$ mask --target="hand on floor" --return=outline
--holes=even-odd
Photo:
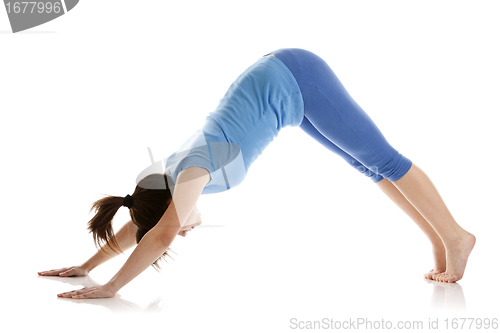
[[[80,276],[84,276],[88,275],[88,270],[80,266],[73,266],[71,267],[65,267],[65,268],[49,270],[49,271],[38,272],[39,275],[44,276],[54,276],[67,277]]]
[[[99,298],[111,298],[115,296],[116,292],[112,288],[107,285],[101,285],[103,286],[88,287],[73,291],[62,293],[57,295],[58,297],[78,299]]]

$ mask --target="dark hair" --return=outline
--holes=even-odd
[[[136,235],[136,242],[138,243],[146,233],[156,225],[167,209],[172,200],[171,193],[168,184],[168,175],[156,173],[148,175],[138,183],[132,195],[133,206],[129,209],[132,222],[138,227]],[[112,227],[112,221],[114,216],[123,203],[124,197],[116,196],[107,196],[94,202],[90,210],[95,210],[96,214],[88,223],[88,230],[93,233],[94,244],[101,249],[106,242],[114,252],[122,252],[117,243],[115,237]],[[167,256],[172,258],[168,252],[173,252],[169,247],[152,265],[156,270],[160,270],[159,261]]]

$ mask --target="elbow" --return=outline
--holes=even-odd
[[[154,234],[155,242],[153,242],[163,249],[164,250],[165,250],[170,246],[178,232],[179,231],[177,231],[173,229],[167,231],[163,230],[159,230]]]

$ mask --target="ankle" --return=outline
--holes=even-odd
[[[445,241],[444,242],[445,249],[449,251],[454,249],[461,248],[465,242],[465,237],[459,236],[458,235],[455,237],[450,237]]]

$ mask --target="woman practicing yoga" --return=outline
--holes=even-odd
[[[475,237],[457,224],[430,180],[423,171],[391,146],[371,119],[348,93],[327,63],[315,54],[299,48],[285,48],[264,55],[242,73],[230,87],[215,110],[207,116],[202,129],[195,132],[163,165],[160,172],[143,172],[133,194],[124,197],[108,196],[96,201],[92,207],[97,213],[87,224],[100,250],[82,265],[37,273],[44,276],[56,275],[64,277],[86,275],[97,266],[133,246],[138,244],[124,265],[107,284],[59,294],[58,297],[87,298],[112,297],[125,285],[151,265],[158,269],[158,260],[168,254],[169,246],[177,235],[186,236],[188,231],[201,224],[201,217],[196,206],[199,195],[225,191],[241,183],[251,165],[284,126],[298,126],[329,150],[339,155],[352,166],[368,177],[421,228],[430,241],[433,249],[434,268],[423,276],[428,279],[451,283],[462,279],[469,255],[475,245]],[[131,219],[114,235],[111,220],[121,206],[129,207]]]

